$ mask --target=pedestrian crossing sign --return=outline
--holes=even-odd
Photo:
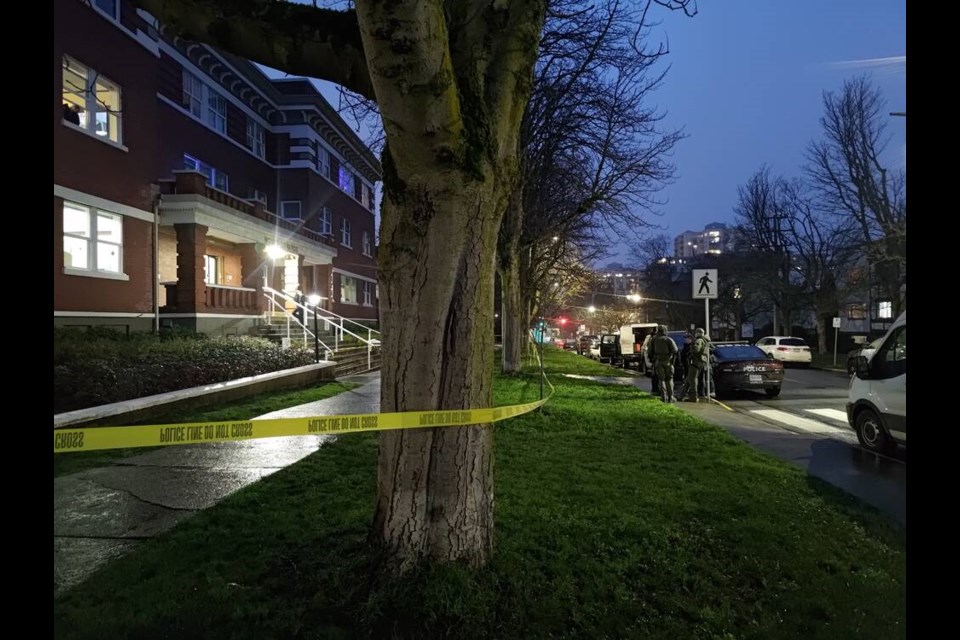
[[[692,269],[693,279],[692,278],[693,291],[693,299],[717,299],[718,282],[717,269]]]

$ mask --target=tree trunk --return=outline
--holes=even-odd
[[[527,342],[526,337],[527,320],[523,308],[523,294],[521,280],[520,257],[520,241],[522,230],[523,211],[522,206],[522,184],[518,183],[514,189],[500,231],[498,253],[498,268],[501,280],[501,296],[502,306],[501,315],[503,331],[502,342],[502,368],[505,373],[521,371],[524,346]]]
[[[384,235],[390,240],[379,253],[383,345],[381,405],[382,412],[439,409],[469,409],[492,406],[494,251],[503,204],[489,184],[454,180],[450,175],[446,180],[407,186],[403,207],[396,207],[386,198],[383,211]],[[492,548],[493,520],[492,427],[488,423],[470,426],[386,431],[381,433],[378,472],[378,499],[372,535],[385,548],[392,563],[402,571],[424,558],[446,561],[464,560],[477,567],[487,562]],[[426,251],[427,246],[446,246],[447,251]]]
[[[816,313],[816,328],[818,335],[818,349],[820,354],[828,354],[827,335],[827,315],[823,313]]]

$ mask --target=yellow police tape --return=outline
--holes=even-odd
[[[232,441],[285,436],[316,435],[381,430],[459,426],[497,422],[535,410],[547,402],[553,394],[553,385],[547,380],[551,393],[541,400],[517,405],[465,410],[441,410],[385,413],[351,414],[293,418],[259,419],[244,421],[209,422],[130,426],[94,427],[73,429],[63,428],[54,430],[54,453],[62,453],[123,448],[133,448]]]
[[[333,415],[320,417],[285,418],[224,422],[209,422],[134,426],[94,427],[75,429],[57,429],[54,433],[54,453],[206,443],[286,436],[313,435],[381,430],[472,425],[500,421],[532,411],[541,406],[548,400],[549,396],[542,400],[518,405],[481,409]]]

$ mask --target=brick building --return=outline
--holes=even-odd
[[[139,331],[174,323],[210,333],[245,333],[275,309],[264,293],[272,290],[320,295],[323,309],[372,325],[377,319],[374,195],[381,173],[379,162],[306,78],[271,79],[251,62],[166,34],[151,16],[120,0],[54,0],[54,325],[110,325]]]

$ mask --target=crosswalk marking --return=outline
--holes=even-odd
[[[847,425],[847,415],[845,411],[828,408],[823,408],[821,409],[806,409],[807,412],[832,419]]]
[[[798,416],[780,410],[772,409],[763,409],[761,410],[752,410],[751,413],[770,419],[813,433],[832,433],[837,431],[837,427],[827,425],[818,421]]]

